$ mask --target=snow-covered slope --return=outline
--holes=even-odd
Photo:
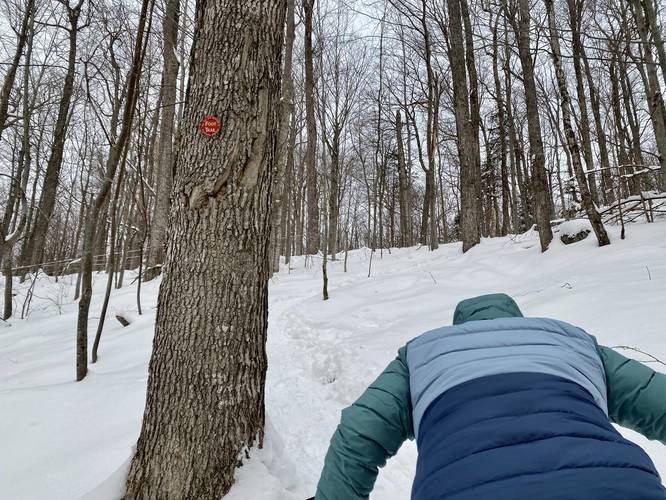
[[[293,259],[291,272],[285,266],[270,283],[269,368],[266,391],[268,423],[266,446],[238,471],[238,481],[227,498],[234,500],[291,500],[312,496],[330,437],[338,421],[340,410],[351,403],[391,360],[400,346],[425,330],[449,323],[458,300],[479,294],[502,291],[512,294],[526,315],[553,317],[580,325],[606,345],[636,347],[666,361],[666,223],[661,223],[628,227],[628,239],[620,242],[615,231],[611,247],[597,248],[593,236],[567,247],[556,241],[545,255],[540,254],[537,234],[486,240],[463,256],[459,244],[444,245],[434,253],[424,248],[396,249],[373,255],[372,276],[368,278],[369,250],[350,252],[347,274],[339,261],[329,263],[330,301],[321,301],[320,260]],[[114,499],[121,495],[124,476],[141,423],[158,283],[146,283],[142,297],[145,312],[124,329],[110,315],[98,359],[84,382],[74,383],[74,349],[76,310],[70,277],[55,283],[43,278],[36,286],[29,320],[11,320],[12,326],[0,328],[0,499]],[[408,442],[380,473],[373,500],[409,499],[416,455],[415,445]],[[666,447],[623,430],[649,452],[662,474],[666,478]],[[132,313],[135,309],[135,284],[114,292],[110,308]],[[90,331],[93,336],[106,276],[96,275]],[[19,311],[28,286],[17,284]],[[645,359],[632,350],[623,354]],[[653,368],[663,371],[665,367],[653,362]]]

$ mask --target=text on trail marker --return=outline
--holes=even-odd
[[[213,115],[209,115],[204,118],[201,122],[200,127],[202,134],[208,137],[212,137],[218,134],[221,128],[221,123],[218,117]]]

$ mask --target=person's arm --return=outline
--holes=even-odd
[[[401,348],[397,357],[369,387],[356,402],[342,411],[341,421],[332,437],[316,492],[315,500],[354,500],[367,499],[374,486],[379,467],[384,466],[388,458],[394,456],[404,441],[413,438],[409,376],[406,360],[405,348]]]
[[[612,349],[602,346],[598,346],[598,352],[603,363],[606,375],[609,416],[612,422],[639,432],[649,439],[660,441],[666,445],[666,374],[656,372],[647,366],[637,361],[625,357]]]

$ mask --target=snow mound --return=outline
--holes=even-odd
[[[560,235],[572,237],[584,231],[592,232],[592,227],[590,221],[587,219],[570,219],[563,222],[558,226]]]

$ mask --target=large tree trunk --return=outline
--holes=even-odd
[[[315,87],[313,61],[312,32],[312,25],[314,5],[315,0],[304,0],[303,4],[304,10],[305,38],[305,96],[307,131],[306,167],[307,207],[306,254],[316,254],[320,248],[319,215],[317,181],[316,156],[317,131],[315,109]]]
[[[161,92],[161,110],[162,116],[159,135],[158,168],[155,176],[156,182],[156,195],[153,218],[150,229],[150,242],[148,258],[148,265],[152,266],[163,263],[164,258],[165,240],[173,178],[173,142],[174,122],[176,111],[177,80],[179,69],[179,63],[176,55],[179,20],[180,0],[167,0],[163,22],[163,68]]]
[[[461,210],[460,216],[463,248],[464,253],[480,242],[480,208],[479,204],[480,174],[478,136],[478,128],[475,136],[475,124],[477,120],[474,103],[474,99],[470,100],[467,83],[467,72],[465,48],[463,41],[463,36],[460,0],[449,0],[449,23],[450,39],[449,58],[453,82],[454,110],[457,134],[457,143],[460,168]]]
[[[527,111],[528,133],[530,148],[530,157],[532,161],[532,190],[534,197],[537,221],[542,252],[546,251],[553,238],[551,224],[552,214],[550,193],[549,193],[539,113],[539,109],[530,40],[530,18],[531,12],[529,0],[519,0],[518,24],[514,27],[519,48],[519,53],[523,75],[523,81]]]
[[[587,214],[600,246],[609,245],[610,241],[597,210],[586,182],[585,175],[581,161],[579,148],[571,121],[571,102],[561,60],[561,53],[555,20],[553,0],[544,0],[548,13],[549,39],[551,47],[551,53],[562,104],[562,114],[564,130],[568,148],[571,154],[574,170],[579,186],[583,206]]]
[[[478,224],[480,229],[483,222],[482,209],[482,202],[481,155],[480,150],[479,135],[481,124],[479,94],[478,88],[479,82],[476,66],[476,61],[473,38],[473,30],[469,11],[468,0],[459,0],[461,14],[463,23],[465,40],[465,57],[469,87],[470,115],[472,130],[472,150],[474,171],[472,173],[476,200],[475,200]]]
[[[164,280],[160,289],[153,355],[150,362],[146,409],[141,433],[128,478],[126,499],[181,499],[218,500],[232,485],[241,450],[252,445],[258,435],[261,446],[264,421],[264,386],[266,369],[267,283],[269,276],[270,196],[277,139],[277,117],[280,95],[280,62],[286,1],[264,0],[206,1],[197,5],[195,43],[191,56],[189,90],[176,158],[173,205],[171,211]],[[207,138],[199,133],[198,124],[204,114],[218,111],[224,127],[220,138]]]

